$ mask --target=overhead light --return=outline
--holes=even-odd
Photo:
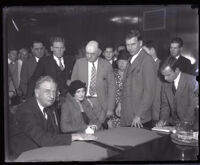
[[[133,24],[138,23],[139,19],[138,17],[126,16],[116,16],[118,17],[114,17],[110,19],[112,22],[119,23],[129,23]]]

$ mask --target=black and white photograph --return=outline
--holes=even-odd
[[[23,5],[3,6],[2,11],[3,66],[4,102],[4,162],[13,162],[113,162],[164,162],[174,161],[184,163],[189,161],[194,163],[199,160],[199,77],[199,13],[197,5],[187,4],[158,4],[105,5],[57,5],[30,6]]]

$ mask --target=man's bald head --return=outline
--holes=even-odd
[[[99,49],[99,45],[97,41],[92,40],[91,42],[90,40],[86,46],[86,57],[89,62],[95,62],[100,54],[101,54],[101,50]]]

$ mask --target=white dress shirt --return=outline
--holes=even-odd
[[[39,58],[35,56],[36,61],[38,64]]]
[[[174,84],[177,91],[179,80],[180,80],[181,72],[180,72],[174,81]]]
[[[139,54],[142,49],[142,47],[138,52],[137,54],[133,55],[130,61],[131,65],[132,64]]]
[[[60,62],[58,58],[59,57],[57,57],[53,55],[53,57],[59,67],[60,67]],[[64,61],[63,57],[61,57],[61,62],[64,68],[65,68]]]
[[[40,104],[38,100],[36,100],[40,109],[43,114],[43,117],[44,115],[45,119],[48,119],[47,115],[44,111],[44,107]]]

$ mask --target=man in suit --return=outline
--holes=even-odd
[[[27,60],[23,62],[20,76],[20,88],[22,92],[23,96],[27,97],[27,90],[28,84],[32,75],[36,68],[38,62],[40,58],[44,56],[44,47],[43,43],[39,40],[34,40],[32,44],[32,49],[31,47],[32,54],[33,56],[28,59]]]
[[[12,97],[17,95],[18,92],[19,94],[19,76],[18,78],[19,71],[18,54],[17,50],[13,48],[11,48],[8,53],[8,80],[9,96],[11,96]]]
[[[29,82],[27,94],[28,98],[29,97],[33,96],[34,87],[35,83],[40,76],[43,76],[48,75],[55,79],[58,84],[58,92],[62,95],[60,96],[65,96],[68,90],[67,80],[69,80],[70,71],[72,67],[72,64],[73,62],[69,56],[64,56],[65,48],[65,42],[64,38],[60,37],[55,37],[51,38],[51,50],[53,53],[53,55],[44,57],[40,60]]]
[[[178,62],[179,68],[182,72],[194,75],[196,75],[195,70],[196,70],[196,66],[195,64],[191,64],[190,60],[186,58],[182,55],[181,54],[181,53],[183,49],[183,40],[181,38],[177,37],[178,38],[173,38],[170,43],[170,52],[171,56],[175,57],[176,58]]]
[[[36,148],[47,146],[66,145],[70,145],[71,141],[78,140],[93,140],[96,138],[92,135],[80,134],[60,134],[58,126],[58,122],[55,113],[54,107],[52,106],[55,100],[56,96],[57,89],[57,85],[54,79],[49,76],[44,76],[39,78],[39,79],[36,83],[35,90],[34,88],[35,97],[30,98],[20,105],[18,110],[16,113],[17,125],[15,126],[19,129],[17,134],[12,136],[10,142],[10,148],[14,155],[17,156],[23,152],[29,150]]]
[[[167,82],[163,83],[161,96],[161,107],[160,120],[157,124],[157,126],[171,125],[175,125],[181,121],[193,121],[194,119],[194,114],[196,105],[197,107],[196,101],[197,97],[196,93],[198,88],[198,83],[196,80],[195,76],[185,73],[180,70],[178,62],[175,58],[170,56],[164,62],[160,69],[161,72]]]
[[[145,50],[142,49],[142,41],[140,32],[137,30],[131,30],[127,35],[125,40],[127,49],[131,55],[130,59],[130,63],[128,64],[124,74],[124,78],[121,102],[121,121],[120,119],[121,126],[132,126],[140,128],[145,124],[145,127],[150,127],[151,121],[151,112],[152,106],[154,99],[156,87],[156,67],[153,58],[148,55]]]
[[[156,67],[156,73],[157,77],[156,84],[156,92],[152,107],[152,119],[154,122],[154,123],[158,121],[159,119],[160,110],[161,98],[161,87],[162,83],[161,79],[160,70],[159,72],[160,62],[161,62],[157,55],[157,45],[152,41],[148,41],[144,44],[143,48],[153,59],[155,61]]]
[[[99,45],[97,41],[90,41],[86,46],[85,51],[86,49],[86,57],[78,59],[75,64],[72,73],[71,81],[78,80],[80,80],[86,83],[87,87],[87,89],[86,96],[92,105],[93,109],[97,116],[100,122],[100,123],[104,123],[106,117],[110,117],[113,113],[114,106],[115,102],[115,84],[113,71],[112,67],[109,62],[99,57],[101,53],[101,50],[99,49]]]

